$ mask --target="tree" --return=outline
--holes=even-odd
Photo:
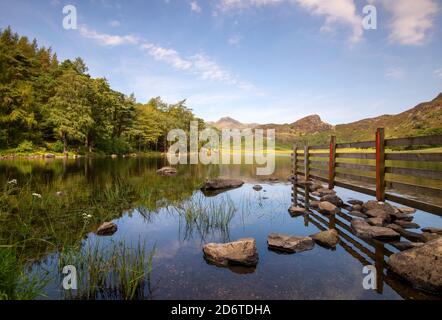
[[[78,74],[76,70],[67,69],[57,81],[57,85],[55,91],[55,96],[49,100],[49,109],[50,119],[54,126],[56,132],[62,140],[64,145],[64,152],[66,155],[68,148],[68,143],[69,139],[80,140],[85,140],[88,132],[94,123],[90,103],[88,99],[88,91],[90,90],[88,86],[88,78],[82,75]]]

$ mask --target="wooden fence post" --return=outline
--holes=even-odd
[[[306,182],[309,181],[310,174],[309,171],[309,146],[306,144],[304,148],[304,166],[305,166],[304,170],[305,176],[305,180]]]
[[[298,156],[297,152],[298,150],[297,145],[293,145],[292,165],[293,171],[293,175],[294,179],[297,179],[297,171],[298,173],[297,166]]]
[[[378,201],[385,202],[385,132],[383,128],[378,128],[376,134],[376,196]]]
[[[334,189],[335,185],[335,178],[336,174],[335,170],[336,164],[336,136],[331,136],[330,142],[330,146],[329,165],[329,188],[330,190]]]

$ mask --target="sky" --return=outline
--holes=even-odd
[[[318,114],[325,121],[332,124],[341,124],[379,115],[400,113],[424,101],[433,100],[442,90],[442,0],[67,0],[0,0],[0,28],[10,26],[19,34],[38,39],[39,44],[53,48],[60,60],[81,57],[86,61],[92,77],[105,77],[114,89],[127,94],[134,93],[138,102],[147,102],[150,98],[160,96],[170,104],[187,98],[187,104],[197,116],[211,122],[227,115],[245,123],[291,123],[307,115]],[[74,5],[77,13],[77,29],[64,29],[63,24],[65,5]],[[377,29],[365,28],[363,22],[368,13],[363,10],[369,5],[377,9]]]

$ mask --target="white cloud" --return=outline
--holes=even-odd
[[[382,2],[383,6],[393,15],[390,24],[391,32],[390,37],[391,41],[404,45],[421,45],[427,42],[430,31],[434,25],[437,12],[438,12],[439,8],[436,0],[393,0],[376,0]]]
[[[236,76],[232,75],[229,71],[223,68],[214,60],[205,54],[199,53],[189,57],[183,57],[177,50],[170,48],[166,48],[149,42],[132,35],[126,35],[122,36],[100,33],[89,29],[83,26],[79,28],[80,35],[86,38],[94,40],[100,45],[113,47],[123,45],[135,45],[140,49],[145,51],[156,60],[164,62],[176,69],[182,71],[186,71],[192,74],[197,75],[200,79],[221,82],[225,84],[234,86],[245,91],[256,91],[255,87],[251,84],[247,82],[239,80]]]
[[[85,27],[79,27],[79,31],[82,36],[86,38],[91,39],[104,46],[110,46],[129,45],[127,44],[133,45],[137,45],[140,40],[138,37],[131,35],[120,36],[116,35],[111,35],[97,32],[93,30],[90,30]]]
[[[442,68],[438,69],[434,71],[434,76],[439,79],[442,79]]]
[[[121,22],[117,20],[111,20],[109,23],[110,26],[113,27],[117,27],[121,26]]]
[[[401,79],[405,76],[405,72],[403,69],[399,68],[390,68],[386,71],[385,76],[385,77],[393,79]]]
[[[190,7],[192,12],[200,13],[202,12],[202,8],[201,8],[196,0],[192,0],[190,3]]]
[[[219,11],[242,10],[252,7],[259,7],[282,4],[283,3],[296,4],[308,11],[312,15],[325,17],[325,24],[322,26],[321,31],[331,31],[337,25],[345,25],[350,27],[352,31],[350,39],[351,43],[359,42],[362,38],[363,34],[362,17],[356,13],[356,8],[354,0],[220,0],[218,7]]]
[[[234,46],[239,45],[240,41],[241,43],[242,37],[239,35],[235,35],[231,36],[228,40],[228,42],[229,44]]]

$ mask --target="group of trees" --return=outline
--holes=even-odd
[[[185,100],[171,105],[164,102],[159,98],[152,99],[146,104],[137,103],[133,95],[127,96],[111,89],[107,80],[102,78],[95,79],[88,75],[88,69],[81,58],[59,62],[55,53],[49,48],[39,47],[36,40],[31,41],[26,37],[21,37],[8,28],[0,32],[0,149],[12,149],[27,146],[43,148],[59,152],[73,150],[84,152],[100,151],[107,153],[122,153],[153,150],[164,151],[167,147],[167,132],[175,127],[187,131],[191,120],[203,121],[196,118],[190,109],[185,106]]]

